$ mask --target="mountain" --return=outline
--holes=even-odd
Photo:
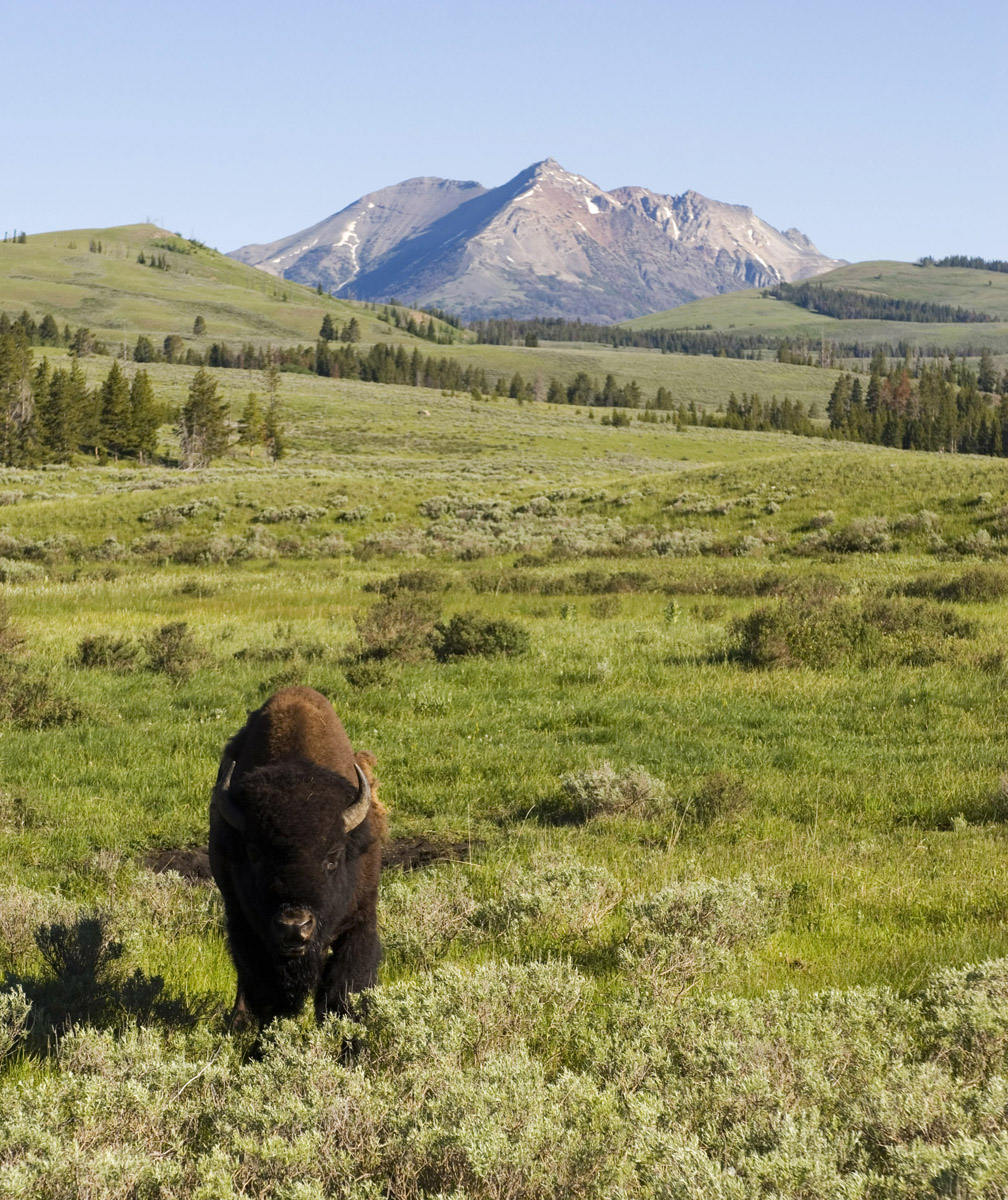
[[[418,177],[367,195],[310,228],[268,244],[248,245],[230,252],[231,257],[287,279],[357,299],[384,300],[391,297],[416,306],[438,306],[470,319],[494,316],[556,316],[603,322],[627,319],[721,293],[806,278],[837,266],[796,229],[780,232],[755,216],[750,208],[718,202],[689,191],[674,197],[626,186],[607,192],[548,158],[526,169],[501,186],[490,190],[475,182]]]

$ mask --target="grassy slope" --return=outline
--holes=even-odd
[[[748,363],[563,343],[535,348],[476,345],[467,340],[442,347],[389,326],[363,305],[321,297],[307,288],[278,279],[150,225],[32,235],[26,244],[0,243],[0,309],[14,316],[26,307],[37,319],[51,311],[60,325],[86,325],[112,347],[133,345],[141,333],[160,345],[167,333],[182,336],[186,345],[205,351],[212,342],[288,345],[314,343],[325,312],[330,312],[337,327],[355,315],[362,326],[361,350],[378,341],[485,368],[491,381],[517,373],[545,388],[552,376],[568,382],[581,370],[601,382],[611,372],[621,383],[636,378],[648,400],[661,385],[670,389],[677,401],[715,407],[726,402],[731,391],[797,399],[821,415],[833,383],[833,373],[778,363]],[[146,258],[166,253],[172,265],[167,272],[136,263],[142,248]],[[107,372],[107,359],[92,361],[88,372],[96,380]],[[206,334],[198,338],[191,332],[197,314],[207,321]],[[190,253],[169,252],[157,243],[168,242],[188,248]],[[172,399],[182,394],[171,382],[180,376],[165,375]],[[102,254],[88,251],[91,240],[102,242]],[[249,388],[235,379],[242,401]]]
[[[947,325],[887,321],[843,321],[814,314],[795,305],[763,297],[759,290],[725,294],[625,323],[632,328],[715,329],[773,336],[798,336],[813,340],[823,337],[840,341],[880,341],[894,345],[902,341],[923,347],[935,345],[951,349],[965,343],[975,347],[987,347],[999,354],[1008,353],[1008,276],[997,273],[955,268],[920,267],[899,262],[866,262],[842,267],[817,278],[817,283],[898,298],[953,305],[997,315],[1003,319],[991,324]]]
[[[113,345],[124,338],[130,346],[141,332],[159,344],[166,334],[178,334],[200,346],[215,340],[291,343],[315,341],[324,311],[330,311],[337,324],[356,314],[369,328],[377,323],[357,305],[320,298],[310,289],[276,279],[212,250],[193,246],[188,240],[150,224],[105,229],[65,231],[30,236],[26,244],[0,243],[0,308],[15,316],[25,307],[37,318],[51,311],[59,324],[84,325]],[[159,270],[135,261],[142,250],[146,258],[165,254],[171,269]],[[208,324],[206,337],[197,341],[191,337],[194,319],[200,314]],[[165,241],[188,250],[187,254],[164,249]],[[92,240],[102,244],[101,254],[88,250]]]

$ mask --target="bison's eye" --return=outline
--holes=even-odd
[[[260,848],[252,842],[246,842],[246,851],[249,862],[254,866],[259,865],[263,859],[263,854]]]
[[[331,872],[337,868],[343,856],[344,851],[341,847],[330,852],[324,860],[324,864],[326,871]]]

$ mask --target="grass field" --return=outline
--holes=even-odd
[[[0,473],[0,663],[0,855],[1,1196],[727,1196],[1004,1196],[1008,1167],[1008,892],[1008,725],[1003,698],[1008,671],[1008,470],[1001,460],[927,455],[789,437],[646,425],[602,427],[584,411],[285,375],[290,455],[275,467],[238,453],[204,471],[77,464]],[[386,955],[378,988],[359,1022],[282,1022],[258,1044],[225,1029],[234,984],[216,891],[187,872],[206,837],[207,801],[222,744],[272,689],[307,682],[332,698],[355,744],[375,752],[393,838],[379,902]],[[529,635],[525,654],[435,660],[424,630],[461,612],[515,623]],[[181,399],[190,369],[154,364],[156,386]],[[246,371],[217,373],[236,403],[257,383]]]
[[[924,350],[934,347],[958,352],[961,347],[988,348],[996,355],[1008,356],[1008,276],[996,272],[959,268],[920,267],[899,262],[867,262],[840,267],[814,280],[823,286],[855,290],[885,297],[950,305],[993,315],[999,319],[990,323],[948,324],[895,321],[841,320],[816,314],[794,304],[763,295],[761,290],[728,293],[626,322],[629,328],[653,328],[733,330],[742,335],[800,338],[813,342],[823,339],[846,343],[905,345]]]

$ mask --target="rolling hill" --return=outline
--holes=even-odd
[[[902,343],[912,348],[977,353],[985,347],[996,354],[1008,354],[1008,275],[985,270],[923,266],[888,260],[845,265],[817,277],[815,283],[825,288],[853,290],[872,296],[970,309],[1000,319],[981,323],[958,323],[881,320],[844,320],[818,314],[788,301],[776,299],[764,289],[752,289],[700,300],[623,323],[631,329],[713,330],[769,338],[789,338],[897,346]]]

